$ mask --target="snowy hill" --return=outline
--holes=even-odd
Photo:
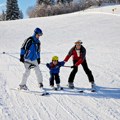
[[[98,8],[89,11],[79,12],[71,14],[40,18],[5,22],[0,22],[0,89],[0,120],[120,120],[120,55],[120,17],[117,13],[112,14],[112,13],[107,14],[109,7],[104,7],[104,11],[100,12],[99,13]],[[81,39],[83,43],[87,50],[87,59],[89,67],[92,71],[96,82],[98,93],[92,93],[88,90],[90,87],[87,76],[85,74],[81,66],[79,67],[79,71],[75,79],[75,86],[81,89],[85,90],[85,93],[65,92],[61,91],[56,92],[52,91],[51,95],[45,97],[39,95],[39,93],[28,93],[11,90],[11,88],[17,88],[22,79],[22,75],[24,71],[24,66],[16,59],[8,55],[2,54],[4,52],[8,53],[11,55],[19,58],[19,51],[22,44],[24,40],[28,37],[33,34],[33,30],[37,27],[43,28],[44,35],[40,38],[42,45],[41,62],[46,63],[51,61],[51,57],[57,54],[62,61],[67,54],[69,50],[73,45],[76,40]],[[33,71],[32,71],[27,84],[30,90],[35,91],[39,91],[37,84],[36,76]],[[68,77],[72,69],[63,67],[60,74],[61,78],[61,85],[66,87]],[[49,72],[45,65],[40,65],[41,70],[44,78],[44,87],[49,89]],[[71,60],[65,65],[72,65],[72,60]],[[113,6],[119,8],[120,6]]]
[[[115,14],[120,15],[120,5],[107,5],[109,6],[104,6],[98,7],[96,8],[92,7],[84,11],[89,12],[93,12],[91,13],[95,12],[94,13],[98,12],[104,14],[102,13],[107,14],[113,14],[117,15]]]

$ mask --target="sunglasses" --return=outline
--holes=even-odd
[[[80,44],[76,44],[76,46],[82,46]]]
[[[41,34],[37,34],[39,36],[43,36]]]
[[[38,36],[42,36],[44,34],[40,33],[42,34],[37,34]]]

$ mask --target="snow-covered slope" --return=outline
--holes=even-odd
[[[96,14],[95,12],[79,12],[72,14],[63,15],[52,17],[39,18],[5,22],[0,22],[0,89],[0,120],[120,120],[120,55],[120,16],[113,14],[106,14],[98,12],[96,8]],[[89,67],[92,71],[97,85],[98,93],[93,93],[89,92],[90,85],[86,76],[81,66],[79,67],[79,71],[75,79],[75,86],[84,90],[85,90],[85,93],[79,94],[72,92],[52,92],[51,96],[43,97],[36,93],[27,93],[11,90],[11,88],[17,88],[22,79],[22,75],[24,71],[24,66],[17,59],[1,53],[5,52],[17,57],[19,57],[19,51],[22,44],[24,40],[28,37],[33,34],[33,30],[37,27],[43,28],[44,35],[40,38],[42,45],[41,62],[44,63],[50,62],[52,56],[57,55],[59,56],[60,61],[64,59],[65,56],[76,40],[81,39],[83,43],[87,50],[87,59]],[[30,90],[39,91],[37,84],[36,76],[33,71],[32,71],[27,84]],[[71,69],[69,68],[61,68],[61,85],[66,87],[68,77],[70,73]],[[44,79],[44,87],[49,89],[49,72],[45,65],[40,65]],[[71,59],[66,65],[72,65]],[[104,7],[104,12],[107,12],[107,10]]]
[[[113,14],[117,15],[115,14],[120,15],[120,5],[109,5],[106,7],[107,6],[96,7],[98,8],[92,7],[91,8],[84,10],[87,12],[93,12],[91,13],[95,12],[94,13],[98,12],[104,14]]]

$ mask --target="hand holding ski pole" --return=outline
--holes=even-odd
[[[70,67],[74,69],[75,67],[77,67],[73,65],[73,66]]]
[[[22,54],[20,57],[20,62],[23,62],[24,64],[24,56]]]

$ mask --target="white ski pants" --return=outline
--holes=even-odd
[[[37,77],[38,84],[43,82],[43,77],[38,64],[37,60],[33,61],[28,60],[24,63],[25,69],[25,71],[23,75],[21,84],[19,85],[26,85],[27,80],[30,74],[30,69],[31,71],[30,66],[32,64],[36,65],[35,66],[33,69],[35,70],[35,73]],[[27,62],[28,62],[28,63],[27,64]],[[30,65],[30,63],[31,63],[31,64]]]

